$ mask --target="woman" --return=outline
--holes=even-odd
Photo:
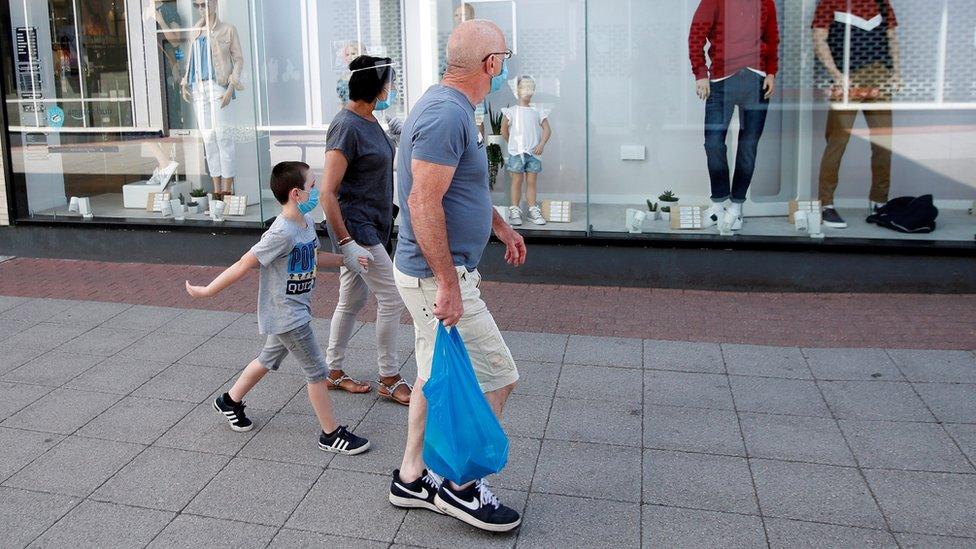
[[[397,332],[404,307],[394,281],[393,264],[386,247],[391,237],[393,217],[393,170],[394,146],[372,112],[387,109],[395,101],[394,72],[390,58],[359,56],[350,63],[349,102],[334,118],[328,132],[322,195],[323,210],[329,226],[333,243],[345,257],[341,271],[339,301],[332,319],[327,358],[330,370],[330,388],[356,393],[370,392],[370,385],[347,376],[342,368],[347,346],[355,327],[357,314],[366,306],[369,290],[377,296],[376,330],[379,374],[379,395],[408,406],[412,389],[399,375]],[[364,269],[358,262],[359,256],[370,259],[370,268]]]
[[[195,26],[202,29],[193,34],[189,44],[189,53],[186,72],[181,85],[181,92],[185,100],[195,103],[197,123],[203,139],[208,170],[213,182],[214,193],[232,194],[236,172],[234,164],[236,150],[233,131],[233,121],[225,109],[236,96],[236,92],[245,89],[240,79],[244,64],[243,53],[237,30],[234,26],[217,19],[218,0],[193,0],[193,6],[202,16]]]

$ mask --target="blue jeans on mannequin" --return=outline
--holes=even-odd
[[[748,69],[743,69],[731,77],[721,81],[711,83],[711,93],[707,99],[704,131],[706,152],[711,184],[711,198],[713,202],[723,202],[730,198],[733,203],[743,203],[754,174],[758,145],[764,129],[769,103],[764,97],[762,76]],[[730,172],[727,155],[726,138],[735,106],[739,108],[740,127],[734,177],[730,183]]]

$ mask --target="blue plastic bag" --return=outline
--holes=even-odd
[[[434,348],[431,376],[422,389],[428,403],[423,455],[424,460],[429,469],[458,484],[462,484],[501,471],[507,462],[509,445],[507,437],[481,390],[474,373],[469,356],[457,328],[449,330],[439,323]]]

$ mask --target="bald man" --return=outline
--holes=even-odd
[[[490,196],[485,145],[475,123],[475,106],[504,84],[506,76],[505,60],[511,56],[501,30],[490,21],[476,20],[460,23],[448,40],[448,69],[440,84],[431,87],[412,110],[403,127],[398,157],[400,226],[394,273],[398,290],[413,319],[418,377],[410,401],[407,442],[401,466],[393,475],[389,499],[395,507],[423,508],[448,514],[485,531],[504,532],[516,528],[522,520],[515,510],[500,504],[482,479],[459,486],[426,470],[422,454],[427,405],[422,389],[430,374],[438,321],[460,330],[482,391],[498,417],[519,378],[515,362],[479,292],[481,277],[477,268],[492,231],[506,247],[505,260],[515,268],[525,263],[526,249],[522,237],[494,210]]]

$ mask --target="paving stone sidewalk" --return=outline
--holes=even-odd
[[[371,395],[332,394],[340,419],[373,441],[373,450],[359,457],[335,456],[320,452],[300,370],[293,362],[267,377],[247,399],[256,427],[251,433],[233,433],[209,405],[212,397],[225,389],[261,346],[253,314],[98,302],[0,296],[0,547],[182,547],[228,545],[243,547],[767,547],[976,547],[976,355],[972,350],[816,349],[512,332],[506,334],[524,378],[506,410],[504,424],[512,442],[509,467],[491,482],[501,500],[525,512],[523,527],[510,535],[487,535],[432,512],[395,510],[386,500],[390,470],[398,464],[405,433],[406,409]],[[352,375],[374,378],[373,325],[360,325],[348,361]],[[410,327],[400,327],[403,375],[412,378],[415,371]],[[329,322],[318,318],[314,326],[321,341]]]

